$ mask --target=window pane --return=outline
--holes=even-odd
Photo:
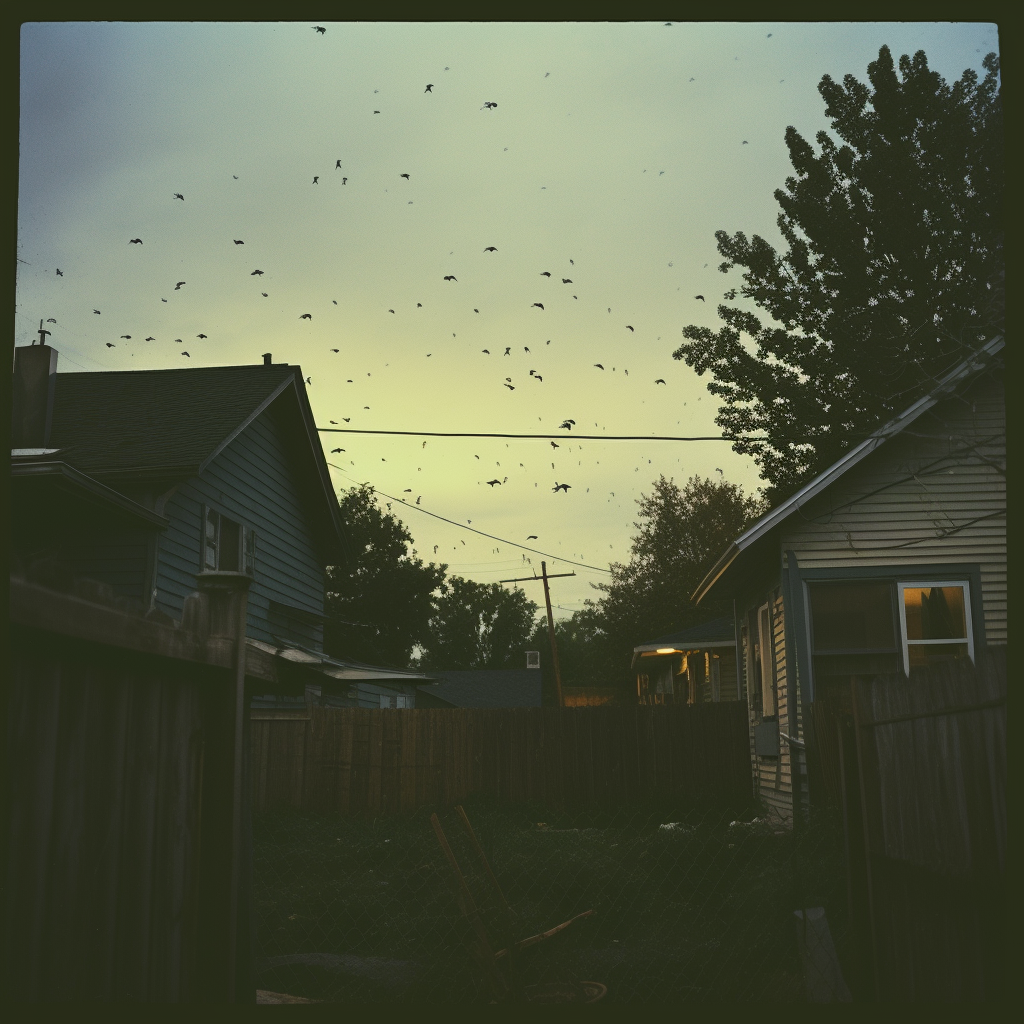
[[[968,647],[966,643],[958,644],[915,644],[911,643],[908,649],[910,668],[924,667],[951,660],[960,660],[968,657]]]
[[[966,622],[964,604],[964,588],[959,586],[944,586],[940,587],[906,587],[903,592],[906,617],[907,640],[929,640],[966,637]]]
[[[858,583],[854,584],[820,584],[810,587],[810,598],[814,651],[872,649],[895,650],[897,646],[892,601],[892,585],[888,583]]]
[[[220,564],[219,568],[223,571],[240,571],[240,562],[239,558],[240,546],[240,525],[222,516],[220,531]]]

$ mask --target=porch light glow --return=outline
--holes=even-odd
[[[667,654],[682,653],[674,648],[660,648],[655,652],[658,654]]]

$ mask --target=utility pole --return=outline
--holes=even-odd
[[[543,581],[548,626],[555,677],[557,702],[559,707],[563,706],[560,672],[554,628],[552,609],[548,583],[548,579],[572,576],[576,576],[575,572],[549,575],[546,570],[546,562],[542,561],[542,575],[515,579],[501,580],[500,583],[510,583],[532,581],[539,579]]]

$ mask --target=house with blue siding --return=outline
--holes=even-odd
[[[340,514],[299,367],[272,361],[268,353],[262,364],[158,370],[57,373],[57,352],[46,344],[16,348],[12,448],[13,546],[16,559],[32,561],[49,558],[71,567],[74,574],[107,585],[121,601],[151,614],[181,621],[185,601],[202,571],[240,571],[251,575],[246,636],[272,646],[291,642],[322,651],[325,567],[346,561]]]

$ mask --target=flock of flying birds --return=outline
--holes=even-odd
[[[538,317],[546,311],[545,301],[550,305],[553,297],[556,303],[560,300],[562,295],[571,295],[572,300],[579,301],[579,295],[574,293],[573,285],[578,290],[576,283],[578,271],[573,260],[568,259],[568,268],[560,273],[554,274],[549,270],[542,270],[537,274],[547,282],[544,287],[560,282],[561,287],[555,291],[538,296],[539,300],[528,305],[528,309],[537,311]],[[487,260],[499,258],[500,248],[492,244],[482,247],[481,257]],[[544,377],[537,368],[530,368],[525,380],[543,385]],[[522,386],[523,380],[515,381],[512,376],[505,376],[501,384],[511,392]],[[506,476],[501,480],[497,477],[481,482],[493,489],[507,483],[510,477]],[[352,175],[352,170],[347,173],[337,173],[331,176],[336,183],[340,177],[341,186],[347,186]],[[119,341],[133,341],[133,334],[122,334],[116,341],[105,341],[106,348],[116,348]],[[567,494],[572,486],[568,483],[555,481],[552,492]],[[444,274],[442,280],[445,285],[456,286],[460,283],[455,274]],[[261,278],[266,275],[263,267],[255,267],[247,272],[251,278]],[[575,424],[574,419],[564,419],[558,428],[570,432]],[[142,248],[145,244],[143,237],[135,237],[127,240],[128,245]],[[171,193],[170,202],[180,201],[187,206],[185,195],[179,192]],[[499,105],[493,101],[486,101],[480,109],[489,112],[496,110]],[[413,173],[409,171],[402,171],[396,176],[412,184]],[[313,314],[305,310],[297,315],[299,321],[312,321]],[[334,172],[344,172],[343,159],[337,158],[334,168]],[[187,286],[187,281],[181,280],[173,284],[173,290],[178,291]],[[312,175],[312,186],[320,186],[322,174]],[[510,357],[513,353],[513,345],[505,346],[502,357]],[[241,238],[231,238],[233,246],[245,246],[245,240]],[[314,31],[322,36],[327,32],[326,26],[313,26]],[[196,341],[205,341],[209,337],[204,331],[195,335]],[[434,83],[426,83],[424,94],[431,94],[435,87]],[[606,371],[604,363],[598,362],[591,365],[595,370]],[[631,324],[624,324],[621,328],[635,334],[635,327]],[[664,378],[656,378],[653,384],[666,386],[667,382]],[[180,351],[182,357],[191,358],[190,352],[184,348]],[[480,354],[489,357],[493,354],[489,349],[483,348]],[[155,336],[149,335],[144,339],[147,343],[156,341]],[[532,354],[529,346],[523,345],[523,352],[527,355]],[[335,448],[331,454],[346,452],[344,448]],[[387,314],[398,315],[395,308],[388,308]],[[184,338],[174,338],[175,344],[184,344]],[[340,348],[330,348],[331,354],[340,354]],[[270,297],[269,293],[261,290],[260,295],[265,299]],[[704,295],[697,294],[695,300],[706,301]],[[562,447],[554,441],[550,441],[552,449]],[[56,271],[56,276],[63,277],[64,273],[59,267]],[[477,307],[470,307],[476,315],[482,311]],[[101,315],[101,310],[95,307],[92,314]],[[629,373],[627,368],[623,367],[622,373],[628,377]],[[306,383],[312,387],[311,377],[306,377]],[[168,303],[168,298],[161,296],[161,302]],[[422,308],[423,304],[417,301],[416,308]],[[349,423],[352,417],[345,417],[344,422]],[[547,339],[544,345],[551,345],[551,339]],[[412,493],[412,488],[407,488],[404,493]],[[381,114],[380,110],[375,109],[372,114]],[[415,499],[418,506],[422,495]],[[552,462],[550,467],[554,470],[556,464]],[[611,372],[617,372],[617,368],[613,366]],[[609,307],[607,311],[610,315],[613,310]],[[427,359],[434,353],[426,353]],[[233,175],[234,180],[238,180],[238,175]],[[337,305],[337,300],[332,300],[333,305]],[[47,322],[56,323],[52,318]],[[673,23],[665,23],[668,28]],[[536,539],[535,535],[531,535],[530,539]],[[350,379],[347,383],[355,383]],[[337,421],[330,422],[336,425]]]

